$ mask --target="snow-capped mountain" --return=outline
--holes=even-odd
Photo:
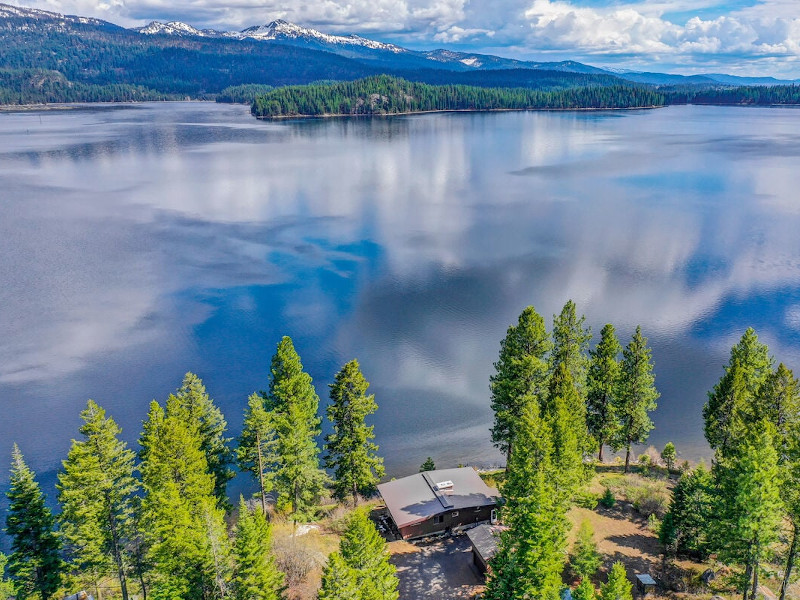
[[[201,30],[180,21],[172,21],[164,23],[156,21],[153,21],[146,26],[133,29],[140,33],[150,35],[162,34],[166,35],[185,36],[212,37],[222,37],[222,33],[212,29],[205,29]]]
[[[407,52],[406,50],[397,46],[372,40],[355,35],[342,36],[340,35],[326,34],[314,29],[300,26],[283,20],[275,20],[268,24],[250,27],[239,32],[240,37],[264,40],[294,40],[308,42],[315,42],[325,45],[358,46],[375,50],[380,50],[398,53]]]
[[[11,19],[19,19],[34,20],[49,26],[62,27],[69,25],[88,25],[118,27],[117,26],[102,20],[89,17],[85,17],[70,15],[63,15],[59,13],[37,9],[14,6],[0,3],[0,18]]]

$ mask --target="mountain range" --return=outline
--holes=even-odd
[[[0,4],[0,103],[45,102],[111,99],[118,100],[214,97],[227,87],[254,84],[276,86],[326,80],[350,80],[384,73],[414,81],[436,84],[452,83],[488,87],[521,87],[539,89],[559,89],[592,85],[644,84],[653,85],[759,85],[789,83],[767,78],[744,78],[714,74],[687,76],[656,73],[618,72],[572,61],[537,62],[443,49],[418,51],[353,35],[333,35],[279,20],[238,31],[203,30],[178,21],[163,23],[154,21],[143,27],[128,29],[103,20]]]

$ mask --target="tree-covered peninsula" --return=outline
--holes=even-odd
[[[525,88],[490,88],[462,85],[430,85],[385,75],[380,75],[347,82],[338,82],[281,87],[257,97],[252,105],[252,114],[262,118],[335,115],[383,115],[433,111],[478,110],[569,109],[610,109],[651,107],[665,105],[664,96],[653,88],[628,85],[590,86],[545,91]]]

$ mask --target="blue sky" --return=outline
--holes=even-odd
[[[490,2],[477,0],[27,0],[12,0],[16,3],[67,13],[95,16],[125,25],[136,25],[155,20],[181,20],[197,26],[237,29],[279,18],[333,33],[355,33],[417,49],[442,47],[536,60],[572,59],[600,66],[686,73],[715,72],[800,78],[800,0],[495,0]]]

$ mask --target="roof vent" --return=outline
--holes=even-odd
[[[449,480],[447,480],[435,484],[436,490],[439,491],[443,491],[452,490],[454,486],[453,482]]]

